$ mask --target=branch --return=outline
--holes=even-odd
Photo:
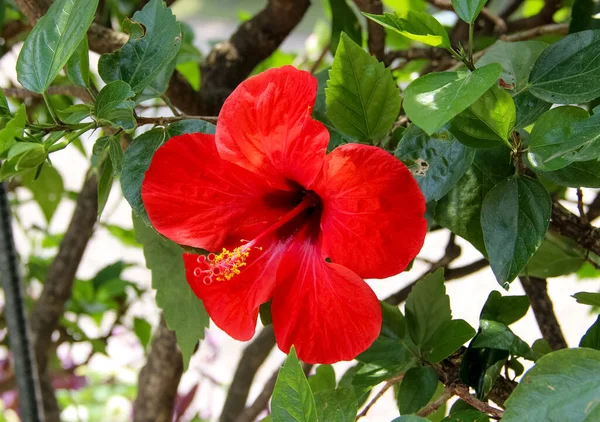
[[[582,223],[580,218],[566,209],[559,202],[553,202],[552,215],[552,219],[550,225],[550,229],[573,240],[583,248],[591,251],[600,255],[600,229],[590,225]]]
[[[592,202],[589,204],[588,208],[587,217],[589,223],[597,218],[600,217],[600,193],[598,193]]]
[[[417,416],[425,417],[433,413],[446,403],[446,402],[455,395],[447,388],[445,388],[441,396],[437,399],[431,402],[423,408],[417,413]]]
[[[385,28],[371,19],[367,19],[368,43],[369,52],[379,60],[384,62],[385,56],[385,36],[386,38]],[[382,15],[384,10],[381,0],[354,0],[359,9],[363,12]]]
[[[133,416],[133,422],[171,422],[179,382],[183,372],[183,364],[182,357],[177,345],[175,334],[167,328],[163,318],[161,321],[153,340],[146,364],[140,373],[138,385],[138,395],[134,403]]]
[[[368,412],[383,395],[392,387],[403,379],[404,374],[402,374],[388,379],[382,388],[374,397],[356,417],[356,421],[367,415]]]
[[[136,118],[139,125],[143,125],[150,124],[163,126],[169,124],[180,121],[187,120],[202,120],[210,123],[217,124],[217,116],[201,116],[179,115],[181,116],[161,117],[147,117],[139,116]]]
[[[249,392],[253,382],[255,374],[262,365],[275,345],[275,339],[272,326],[271,324],[263,329],[255,339],[245,348],[235,373],[219,420],[221,422],[234,422],[244,411]]]
[[[544,6],[537,15],[510,22],[508,22],[508,27],[509,31],[518,31],[552,23],[553,19],[554,13],[560,9],[562,1],[560,0],[546,0]]]
[[[531,306],[542,335],[546,339],[553,350],[563,349],[568,347],[553,309],[553,304],[547,292],[547,280],[541,278],[521,276],[519,278],[522,286],[530,300]]]
[[[492,418],[497,420],[501,419],[503,415],[503,411],[499,409],[495,408],[471,395],[467,386],[461,385],[453,385],[450,389],[454,394],[458,396],[464,401],[470,405],[478,410],[487,414]]]
[[[491,11],[487,8],[484,7],[481,12],[479,16],[485,19],[494,25],[494,31],[497,33],[503,33],[507,31],[507,26],[505,22],[502,18]],[[454,11],[451,0],[427,0],[428,3],[436,7],[441,10],[445,10]]]
[[[76,97],[86,102],[94,102],[88,91],[84,88],[72,85],[56,85],[49,87],[47,91],[48,95],[60,95]],[[27,90],[23,88],[3,88],[5,96],[23,100],[30,98],[42,98],[42,95]]]

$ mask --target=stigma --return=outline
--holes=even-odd
[[[209,285],[216,281],[220,282],[229,280],[241,273],[241,268],[247,265],[247,260],[252,250],[262,250],[262,247],[254,247],[255,241],[243,244],[231,251],[225,248],[218,254],[210,253],[207,255],[201,255],[196,259],[199,266],[194,269],[194,276],[201,278],[204,285]],[[247,242],[242,239],[241,242]]]

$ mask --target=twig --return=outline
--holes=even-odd
[[[328,42],[324,47],[316,61],[314,62],[310,69],[310,74],[315,74],[319,68],[322,62],[331,48],[331,42]]]
[[[368,43],[369,52],[379,60],[382,61],[385,59],[385,39],[386,35],[385,30],[382,26],[371,20],[367,19]],[[363,12],[375,14],[379,15],[383,14],[383,5],[381,0],[354,0],[359,9]]]
[[[524,289],[530,300],[531,306],[542,335],[546,339],[553,350],[563,349],[568,347],[565,339],[554,311],[552,302],[547,292],[547,280],[541,278],[521,276],[519,278]]]
[[[577,188],[577,199],[578,197],[577,204],[580,217],[581,223],[585,225],[588,224],[587,214],[585,212],[584,207],[583,196],[583,192],[581,188]]]
[[[507,29],[507,25],[505,21],[499,16],[495,14],[487,8],[484,7],[480,13],[480,16],[493,24],[494,24],[494,31],[497,33],[504,33]],[[451,0],[428,0],[426,1],[439,9],[444,10],[454,10],[452,4]]]
[[[583,224],[579,217],[567,210],[559,202],[553,202],[552,215],[552,219],[550,225],[550,229],[573,240],[583,248],[600,255],[600,229],[589,224]]]
[[[446,403],[449,399],[453,397],[454,395],[450,389],[445,388],[440,397],[433,401],[428,404],[416,414],[421,417],[425,417],[433,413]]]
[[[567,35],[569,26],[568,24],[547,24],[512,34],[501,36],[500,39],[504,41],[511,42],[521,41],[528,40],[544,35],[552,34],[561,35]]]
[[[385,385],[382,388],[364,408],[361,412],[357,415],[356,420],[357,421],[363,417],[366,416],[369,411],[382,396],[392,387],[403,379],[404,374],[402,374],[397,376],[393,377],[386,381]]]
[[[472,406],[478,410],[487,414],[492,418],[497,420],[501,419],[503,415],[503,411],[492,406],[478,399],[469,393],[469,387],[459,384],[449,387],[453,394],[458,396],[464,401]]]
[[[600,193],[598,193],[594,199],[589,205],[588,208],[587,217],[588,223],[591,221],[595,220],[596,218],[600,217]]]
[[[272,375],[263,387],[263,389],[259,395],[252,404],[252,405],[245,409],[236,420],[236,422],[253,422],[258,416],[268,405],[268,403],[273,393],[279,371],[279,367]]]
[[[137,117],[137,121],[139,125],[143,125],[150,124],[162,126],[176,122],[187,120],[202,120],[211,123],[215,124],[217,121],[217,116],[198,116],[182,115],[177,116],[165,117],[145,117],[141,116]]]
[[[563,0],[546,0],[543,7],[540,12],[536,15],[529,17],[509,22],[508,23],[508,31],[517,31],[542,25],[552,23],[553,19],[554,13],[560,9]]]

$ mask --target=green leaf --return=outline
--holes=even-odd
[[[491,267],[499,283],[504,287],[516,278],[523,270],[528,262],[540,245],[546,233],[550,219],[552,205],[550,196],[542,184],[537,181],[528,177],[514,176],[501,182],[487,194],[482,204],[481,221],[484,240]]]
[[[487,0],[452,0],[452,5],[457,15],[464,21],[468,23],[473,24],[481,11],[486,4]]]
[[[461,113],[452,120],[450,131],[456,136],[458,140],[468,146],[476,148],[485,148],[497,146],[503,143],[510,147],[509,138],[516,121],[516,111],[514,102],[510,94],[498,86],[494,85],[467,109]],[[460,134],[465,134],[468,136],[464,138]]]
[[[99,93],[96,100],[96,116],[99,121],[110,123],[113,127],[128,130],[133,130],[136,126],[136,120],[133,114],[133,110],[135,106],[135,102],[131,100],[136,94],[127,83],[119,80],[117,80],[107,84]]]
[[[162,96],[166,91],[168,87],[170,81],[176,68],[177,58],[175,58],[155,76],[154,80],[149,85],[145,87],[142,93],[137,97],[137,103]]]
[[[576,299],[577,302],[581,304],[590,305],[596,307],[600,307],[600,293],[584,292],[579,292],[571,296]]]
[[[22,136],[25,127],[27,123],[27,113],[25,105],[22,103],[12,119],[8,121],[3,129],[0,130],[0,157],[5,157],[8,152],[16,142],[16,137]]]
[[[395,14],[385,13],[382,15],[377,15],[366,13],[362,13],[367,17],[385,27],[393,30],[408,38],[428,45],[447,49],[451,49],[450,41],[446,30],[433,16],[423,12],[408,10],[405,17],[401,17]]]
[[[353,422],[355,421],[358,408],[357,399],[352,389],[339,388],[341,389],[322,391],[314,394],[314,398],[317,411],[317,418],[319,422]]]
[[[498,64],[490,64],[470,72],[447,72],[431,73],[416,79],[406,88],[404,109],[411,120],[429,134],[433,134],[453,118],[476,102],[483,94],[495,84],[503,68]]]
[[[590,101],[600,96],[600,85],[595,82],[600,76],[600,62],[597,58],[600,54],[600,31],[588,30],[569,35],[544,50],[535,63],[529,78],[530,90],[535,96],[551,103],[564,104],[574,104]]]
[[[475,348],[487,348],[507,351],[514,355],[521,356],[530,360],[535,360],[536,357],[529,346],[520,338],[514,334],[508,326],[500,322],[480,319],[480,330],[469,346]]]
[[[535,125],[530,135],[528,159],[534,168],[544,171],[554,171],[565,167],[574,161],[587,161],[585,160],[576,160],[566,154],[573,149],[574,142],[580,142],[583,135],[583,143],[589,135],[591,141],[600,137],[599,130],[596,122],[596,127],[589,127],[589,122],[595,123],[598,119],[597,114],[588,119],[588,113],[579,107],[569,106],[561,106],[553,109],[542,115]],[[598,158],[593,156],[586,160]]]
[[[38,203],[43,213],[47,223],[49,224],[57,208],[61,201],[64,190],[63,180],[61,176],[55,168],[48,165],[44,165],[36,178],[37,170],[32,170],[22,176],[22,184],[32,192],[34,200]]]
[[[209,318],[201,300],[196,297],[186,280],[185,269],[182,256],[183,250],[175,243],[159,235],[153,228],[146,225],[139,217],[133,216],[134,227],[137,241],[142,244],[147,267],[152,271],[152,288],[156,290],[156,302],[163,311],[163,316],[169,329],[175,332],[178,344],[183,356],[184,370],[187,370],[188,365],[199,339],[204,338],[204,330],[209,326]]]
[[[109,146],[109,156],[112,162],[113,172],[114,170],[114,176],[118,177],[122,170],[123,162],[123,158],[124,154],[120,144],[120,140],[118,136],[110,137]]]
[[[130,33],[130,40],[119,50],[111,54],[104,55],[100,58],[98,66],[99,74],[106,83],[118,80],[122,80],[128,83],[135,93],[139,94],[154,81],[161,72],[172,64],[179,50],[182,40],[181,28],[171,10],[166,6],[162,0],[151,0],[142,10],[135,13],[133,17],[134,21],[143,25],[145,30],[144,36],[137,30]]]
[[[86,118],[91,116],[93,112],[92,106],[88,104],[74,104],[62,110],[55,110],[61,122],[68,124],[75,124],[79,123]]]
[[[26,39],[21,50],[17,63],[17,80],[28,90],[40,94],[44,93],[77,49],[84,37],[93,20],[99,0],[56,0],[51,5],[46,14],[40,18]]]
[[[404,162],[414,175],[427,201],[439,200],[445,196],[458,182],[468,169],[475,155],[475,150],[467,147],[461,143],[445,128],[432,135],[428,135],[413,123],[405,131],[396,151],[395,156]]]
[[[600,21],[597,17],[600,12],[600,2],[597,0],[575,0],[572,7],[571,20],[569,28],[569,33],[579,32],[588,29],[600,29]]]
[[[477,393],[478,398],[483,399],[491,390],[496,381],[500,375],[500,371],[507,361],[509,355],[509,351],[486,348],[482,349],[473,347],[472,344],[477,339],[477,335],[467,350],[462,360],[460,368],[460,377],[461,381],[475,389]]]
[[[438,376],[436,371],[432,366],[410,368],[406,373],[403,378],[398,391],[397,400],[399,410],[402,415],[407,414],[416,413],[430,401],[436,391],[438,383]]]
[[[341,32],[345,33],[353,41],[358,45],[362,45],[362,29],[357,17],[353,10],[348,4],[346,0],[329,0],[329,4],[332,12],[331,37],[331,51],[334,56],[335,54],[340,40]]]
[[[588,329],[586,333],[582,338],[580,342],[579,347],[585,347],[600,350],[600,314],[593,325]]]
[[[544,240],[536,252],[529,261],[524,271],[525,275],[542,278],[558,277],[577,272],[585,262],[585,258],[586,254],[584,250],[578,247],[577,243],[565,237],[561,237],[548,232]]]
[[[582,348],[578,349],[563,349],[544,356],[524,376],[522,380],[506,402],[506,409],[502,418],[502,422],[545,422],[550,420],[563,421],[579,421],[592,422],[600,419],[600,377],[597,376],[600,371],[600,351],[591,349]]]
[[[546,179],[561,186],[573,187],[575,188],[579,187],[600,188],[600,161],[596,160],[589,160],[591,161],[579,162],[574,162],[563,168],[551,172],[541,171],[540,169],[534,168],[533,169],[537,174],[542,176]]]
[[[318,366],[316,370],[316,373],[308,378],[308,381],[312,392],[316,394],[318,392],[326,390],[334,390],[336,387],[336,379],[335,372],[334,368],[330,365],[323,364]]]
[[[492,291],[489,295],[485,303],[481,312],[480,319],[494,321],[509,325],[514,323],[526,315],[530,305],[529,300],[527,296],[503,296],[499,291]]]
[[[87,36],[84,36],[84,38],[68,61],[66,67],[66,73],[69,80],[74,84],[85,88],[89,86],[90,82],[89,61],[89,49]]]
[[[421,346],[426,344],[431,339],[434,334],[444,323],[452,318],[449,299],[445,292],[443,270],[439,270],[427,276],[416,284],[409,295],[406,302],[406,318],[408,333],[417,346]]]
[[[134,320],[134,331],[140,342],[143,348],[146,349],[150,342],[152,331],[152,327],[149,322],[143,319],[135,317]]]
[[[7,100],[1,88],[0,91],[0,117],[6,117],[11,115]]]
[[[437,330],[422,349],[426,360],[431,363],[437,363],[451,355],[455,352],[469,340],[475,336],[476,332],[466,321],[459,319],[457,320],[445,321]]]
[[[216,126],[208,122],[201,120],[196,119],[194,120],[184,120],[176,122],[170,125],[166,129],[166,134],[169,139],[173,137],[191,133],[197,133],[216,134]]]
[[[515,168],[511,165],[510,152],[507,148],[501,147],[489,149],[481,149],[477,150],[472,164],[464,175],[458,182],[437,204],[435,210],[435,219],[438,224],[449,229],[454,233],[464,238],[468,241],[483,254],[487,255],[485,248],[481,223],[481,210],[484,198],[495,185],[514,174]]]
[[[271,411],[273,422],[317,422],[317,410],[314,398],[299,361],[296,356],[295,348],[292,347],[286,360],[280,370],[277,378],[271,402]]]
[[[16,171],[21,171],[27,169],[35,168],[44,162],[47,156],[47,152],[44,145],[32,142],[18,142],[13,145],[9,151],[7,157],[8,161],[16,162],[15,167]]]
[[[338,129],[348,135],[363,141],[368,140],[378,140],[389,132],[399,113],[401,102],[400,94],[389,69],[355,43],[347,35],[342,34],[325,91],[326,96],[327,116]]]
[[[499,40],[491,46],[476,64],[477,68],[493,63],[500,63],[503,69],[500,77],[506,86],[513,87],[508,91],[513,98],[516,109],[516,118],[515,127],[520,128],[528,126],[536,121],[540,115],[549,109],[551,104],[534,96],[529,91],[529,75],[537,59],[548,44],[538,41],[507,42]]]
[[[447,417],[440,422],[489,422],[489,418],[486,414],[476,410],[465,410],[458,412],[454,413]]]
[[[428,419],[414,415],[409,415],[405,416],[402,416],[395,419],[391,422],[430,422],[429,419]]]
[[[98,217],[102,214],[106,204],[112,188],[114,180],[114,173],[112,165],[112,161],[106,158],[101,166],[99,177],[98,186]]]

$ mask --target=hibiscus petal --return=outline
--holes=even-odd
[[[390,154],[378,148],[364,145],[349,144],[335,149],[326,159],[324,174],[314,189],[320,196],[323,202],[323,212],[321,222],[324,253],[334,262],[349,268],[363,278],[385,278],[402,272],[422,248],[427,229],[425,217],[425,200],[415,180],[406,166]]]
[[[310,117],[316,96],[317,81],[310,73],[298,70],[291,66],[285,66],[281,68],[271,69],[250,78],[239,85],[224,103],[218,118],[216,140],[219,154],[225,159],[249,170],[269,176],[270,183],[283,188],[289,179],[309,188],[321,170],[329,139],[328,131],[322,124]]]
[[[183,255],[186,271],[187,281],[197,297],[201,299],[209,315],[215,324],[232,337],[241,341],[246,341],[252,338],[255,331],[260,305],[268,301],[271,297],[276,278],[276,271],[286,246],[283,242],[270,240],[265,242],[262,251],[255,248],[250,252],[246,266],[240,267],[240,273],[229,280],[220,281],[216,280],[209,284],[203,282],[204,274],[200,274],[197,270],[200,266],[198,262],[199,255],[187,253]]]
[[[379,334],[382,321],[381,309],[377,298],[369,286],[357,275],[343,266],[326,262],[314,244],[308,241],[300,241],[296,240],[286,254],[280,265],[271,307],[274,331],[279,348],[287,354],[293,344],[300,360],[309,363],[333,363],[343,360],[351,360],[370,346]]]
[[[213,135],[201,134],[189,134],[170,138],[155,154],[142,185],[142,198],[149,217],[154,227],[163,235],[180,244],[212,250],[219,250],[228,235],[235,236],[235,240],[252,238],[286,212],[267,199],[277,193],[259,176],[220,158],[217,152]]]

